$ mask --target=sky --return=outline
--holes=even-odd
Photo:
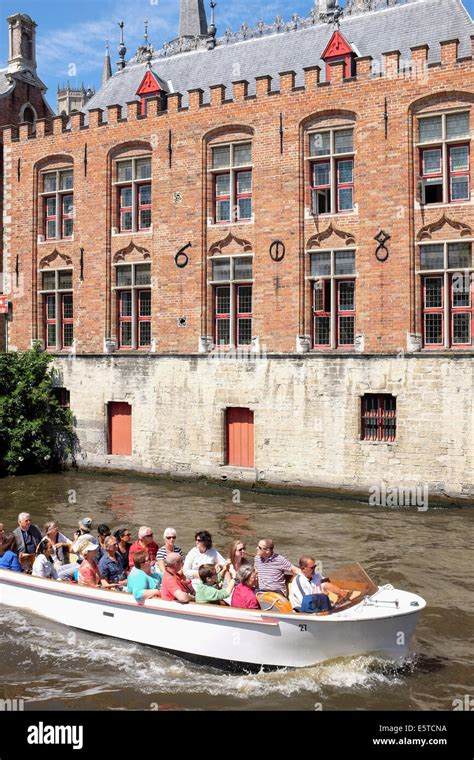
[[[179,23],[179,0],[0,0],[0,68],[5,67],[8,55],[7,16],[20,11],[29,15],[37,22],[37,52],[38,74],[48,88],[46,97],[54,109],[56,108],[56,88],[69,80],[72,86],[84,84],[86,88],[93,85],[97,88],[100,84],[107,34],[110,41],[112,69],[116,71],[117,49],[119,38],[118,21],[123,20],[125,24],[125,41],[127,48],[127,59],[132,56],[143,39],[144,21],[149,20],[149,39],[156,49],[177,36]],[[307,17],[314,0],[221,0],[217,0],[216,13],[217,36],[221,36],[228,27],[236,31],[244,21],[251,27],[260,19],[271,23],[279,14],[288,22],[293,12]],[[474,0],[463,0],[472,18],[474,15]],[[209,21],[209,0],[205,1]]]

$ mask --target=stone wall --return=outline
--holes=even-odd
[[[366,492],[383,481],[387,486],[408,487],[428,484],[430,493],[474,498],[474,456],[473,365],[470,357],[450,356],[443,361],[426,355],[400,357],[362,356],[333,358],[310,355],[258,357],[255,361],[210,358],[203,356],[127,356],[83,356],[55,360],[62,375],[61,383],[70,390],[71,407],[76,419],[80,447],[78,465],[129,469],[165,473],[330,488]],[[255,470],[225,467],[224,415],[226,407],[246,407],[255,411]],[[387,392],[397,396],[397,433],[395,443],[373,443],[360,440],[360,397],[366,392]],[[132,405],[132,457],[109,456],[107,452],[106,404],[111,401],[124,401]]]

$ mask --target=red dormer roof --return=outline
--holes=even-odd
[[[355,52],[344,37],[339,31],[335,31],[321,56],[322,59],[325,60],[346,55],[355,54]]]
[[[152,71],[148,70],[143,79],[138,89],[136,94],[140,96],[150,95],[152,93],[157,93],[161,91],[161,87]]]

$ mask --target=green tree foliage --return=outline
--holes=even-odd
[[[61,468],[69,455],[73,455],[75,439],[73,428],[73,419],[70,410],[61,406],[54,393],[55,378],[53,369],[51,365],[52,357],[36,348],[26,352],[0,354],[0,475],[11,475],[56,470]]]

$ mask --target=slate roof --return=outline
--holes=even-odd
[[[255,76],[270,75],[274,78],[272,89],[279,88],[278,73],[294,69],[296,73],[296,86],[304,83],[304,66],[321,65],[324,79],[324,68],[321,55],[335,28],[328,23],[320,23],[308,28],[282,32],[216,47],[212,50],[197,50],[165,57],[154,57],[152,63],[153,73],[167,83],[169,92],[180,92],[183,96],[183,105],[187,105],[187,90],[201,88],[205,91],[204,102],[208,100],[210,85],[225,84],[229,98],[232,93],[231,82],[244,79],[249,80],[249,95],[255,91]],[[361,56],[371,55],[375,61],[381,61],[382,53],[400,49],[402,59],[410,59],[410,48],[425,44],[429,45],[429,62],[440,61],[440,41],[456,38],[460,40],[459,57],[471,56],[471,36],[474,32],[474,25],[460,0],[418,0],[407,4],[345,17],[341,22],[340,31]],[[136,92],[146,71],[146,64],[132,61],[122,71],[115,73],[87,104],[86,109],[103,108],[107,119],[106,105],[121,104],[137,99]]]
[[[7,69],[2,69],[4,70],[0,70],[0,97],[8,93],[12,89],[14,85],[7,79],[6,75]]]

